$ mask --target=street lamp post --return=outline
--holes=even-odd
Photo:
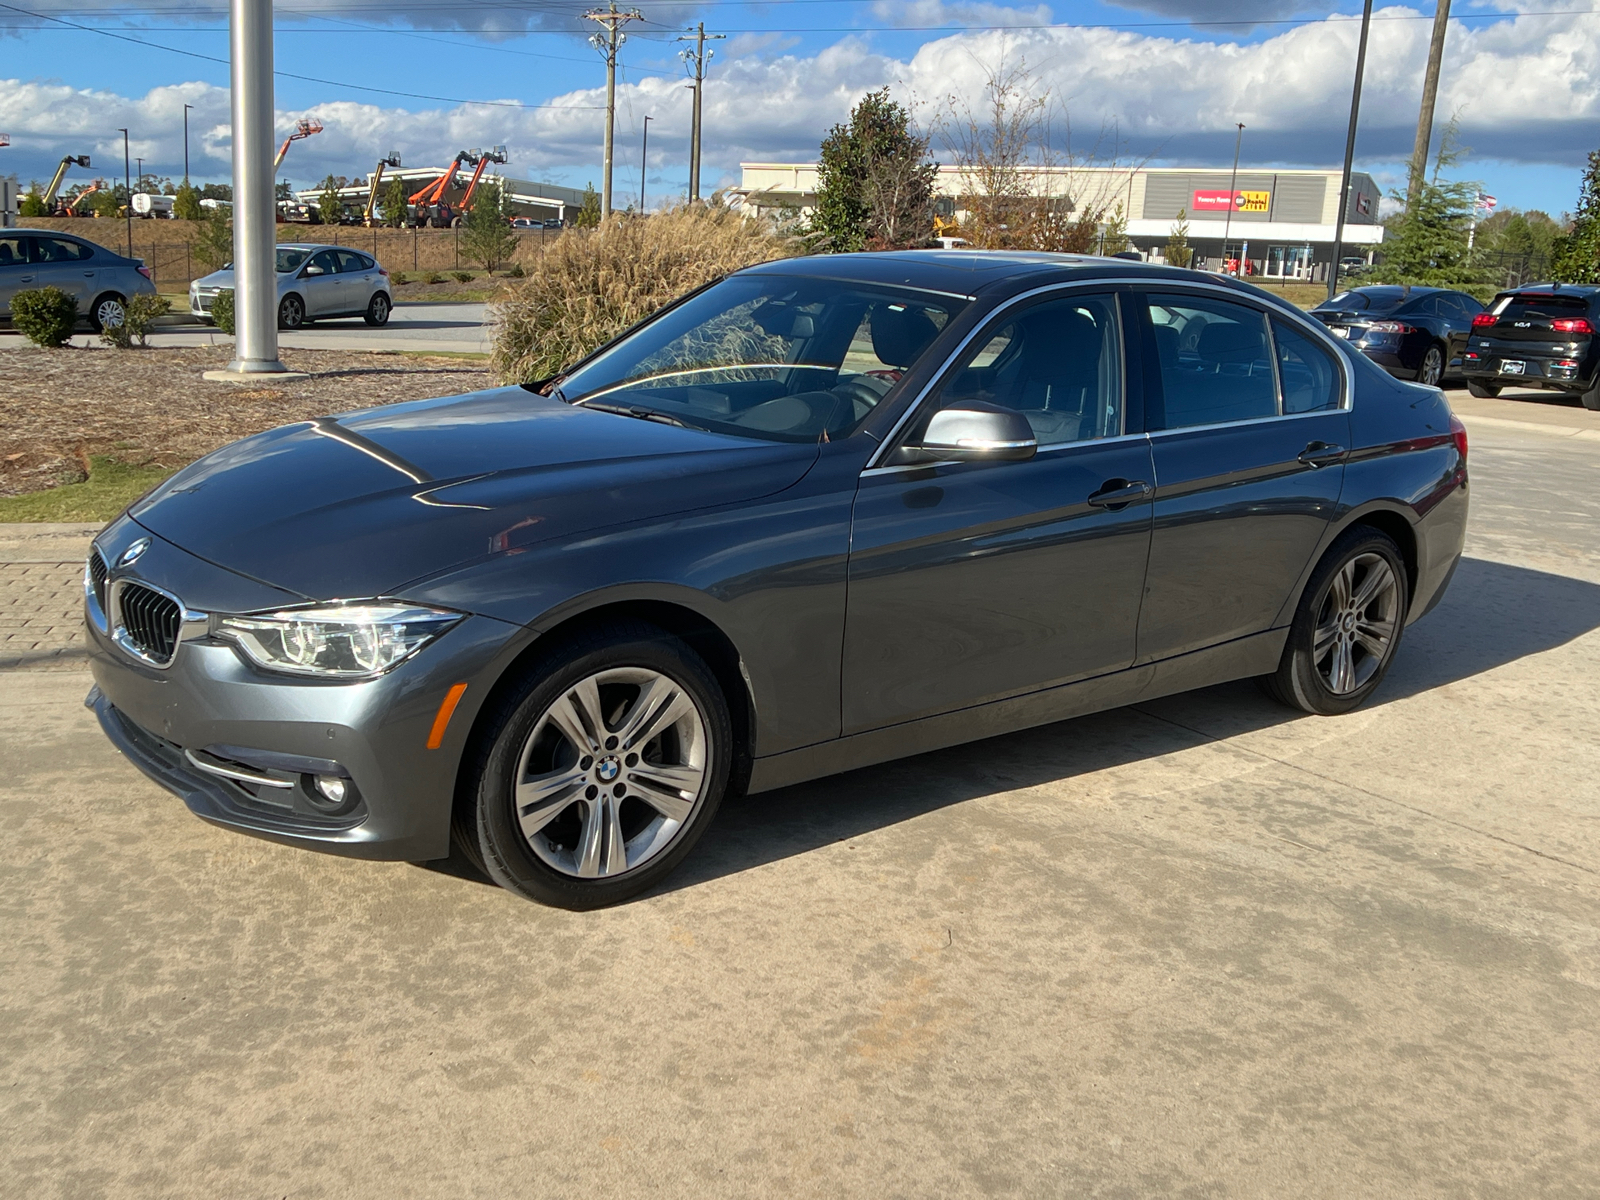
[[[640,214],[644,214],[646,201],[645,194],[646,179],[648,163],[648,125],[652,118],[647,115],[643,118],[643,136],[641,158],[641,173]]]
[[[1236,123],[1237,128],[1236,141],[1236,148],[1230,182],[1227,216],[1226,214],[1222,253],[1225,273],[1230,273],[1227,268],[1228,256],[1228,240],[1231,228],[1231,215],[1235,208],[1237,171],[1242,143],[1242,132],[1245,127],[1244,123]]]
[[[129,130],[121,127],[118,131],[122,133],[124,138],[126,221],[127,256],[132,258],[132,244],[131,221],[132,214],[131,197]]]
[[[273,106],[273,0],[230,0],[233,217],[236,353],[225,372],[207,373],[227,380],[287,371],[279,358],[275,260]]]
[[[136,157],[137,171],[137,178],[139,179],[140,189],[142,192],[144,183],[143,161],[142,157]]]
[[[1359,107],[1372,9],[1372,0],[1365,0],[1357,56],[1343,168],[1336,217],[1335,236],[1333,246],[1333,260],[1329,271],[1327,295],[1330,301],[1336,292],[1341,258],[1343,250],[1342,241],[1349,196],[1354,150],[1358,126]]]

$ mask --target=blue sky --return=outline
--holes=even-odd
[[[687,173],[688,96],[676,38],[695,20],[720,33],[707,87],[706,180],[735,182],[740,160],[809,160],[824,133],[864,91],[887,84],[928,123],[978,99],[985,70],[1021,60],[1070,118],[1077,142],[1114,146],[1122,161],[1217,165],[1231,158],[1233,121],[1245,120],[1244,163],[1251,166],[1337,166],[1343,149],[1358,4],[1308,10],[1293,0],[1144,0],[1003,4],[930,0],[645,3],[622,54],[616,185],[620,194],[638,194],[640,121],[652,115],[648,192],[653,202],[683,191]],[[357,176],[393,147],[413,166],[447,161],[457,148],[502,143],[511,147],[513,174],[579,185],[598,176],[603,68],[585,38],[584,4],[522,0],[443,5],[412,0],[295,0],[277,9],[276,68],[287,75],[276,82],[280,125],[315,114],[328,132],[295,145],[283,173],[298,186],[332,173]],[[191,102],[191,157],[197,178],[227,178],[227,66],[104,35],[227,58],[226,8],[159,0],[137,7],[95,0],[22,3],[0,9],[0,127],[13,141],[0,155],[0,172],[46,177],[62,154],[88,152],[120,175],[122,124],[130,127],[149,170],[182,173],[182,104]],[[1600,16],[1574,14],[1583,3],[1496,0],[1455,5],[1439,113],[1458,112],[1468,155],[1457,174],[1478,179],[1507,206],[1571,209],[1583,156],[1600,145]],[[1411,144],[1432,7],[1378,5],[1356,165],[1397,184]]]

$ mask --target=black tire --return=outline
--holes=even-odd
[[[1417,382],[1429,386],[1438,387],[1442,386],[1446,363],[1444,352],[1441,346],[1435,344],[1428,347],[1418,371]]]
[[[96,297],[88,312],[89,324],[96,333],[103,332],[106,327],[119,327],[126,319],[126,302],[119,293],[106,293]]]
[[[1264,691],[1282,704],[1316,715],[1336,715],[1351,711],[1366,701],[1382,682],[1398,648],[1409,607],[1409,584],[1402,556],[1392,538],[1373,527],[1358,525],[1347,531],[1329,549],[1313,573],[1299,602],[1277,672],[1259,679]],[[1362,588],[1378,559],[1387,565],[1393,588],[1375,595],[1341,634],[1351,668],[1342,688],[1331,682],[1337,645],[1319,654],[1319,631],[1345,623],[1329,617],[1337,613],[1336,583],[1348,565],[1354,577],[1353,602],[1359,602]],[[1388,624],[1393,626],[1381,654],[1373,655],[1360,631],[1383,628],[1379,606],[1386,601],[1390,608]]]
[[[1467,383],[1468,391],[1472,396],[1480,398],[1494,398],[1499,396],[1502,390],[1501,385],[1480,383],[1479,381],[1469,379]]]
[[[377,292],[371,298],[364,319],[369,326],[381,327],[387,324],[392,310],[392,302],[387,293]]]
[[[1600,371],[1597,371],[1596,378],[1591,387],[1586,391],[1579,394],[1580,400],[1584,408],[1593,411],[1600,411]]]
[[[583,911],[620,903],[657,885],[689,853],[711,823],[727,789],[733,756],[733,732],[726,701],[710,669],[690,647],[656,627],[631,621],[585,632],[537,663],[482,716],[468,752],[453,830],[456,842],[496,883],[520,896],[543,904]],[[540,855],[560,851],[553,838],[537,853],[520,825],[514,798],[515,781],[543,716],[584,681],[603,672],[640,670],[664,676],[691,698],[705,735],[702,783],[685,819],[662,845],[638,865],[598,878],[580,878],[571,870],[558,869]],[[572,791],[548,829],[581,827],[575,860],[591,821],[597,787],[592,784],[584,791]],[[642,800],[630,797],[612,802],[617,827],[659,816]],[[585,758],[557,769],[603,779],[601,758]],[[630,798],[635,811],[626,818]]]
[[[281,299],[278,311],[278,328],[282,330],[292,330],[302,327],[307,321],[303,299],[294,293],[289,293]]]

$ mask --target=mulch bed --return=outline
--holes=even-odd
[[[350,410],[475,390],[493,384],[485,362],[379,352],[282,350],[282,361],[293,370],[311,372],[310,379],[255,385],[203,382],[201,372],[227,366],[230,347],[116,349],[0,350],[0,496],[32,492],[85,479],[89,455],[109,455],[136,464],[177,468],[236,439],[282,425]]]

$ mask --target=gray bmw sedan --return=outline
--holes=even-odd
[[[1467,438],[1439,390],[1396,380],[1292,307],[1241,282],[1124,260],[944,250],[782,260],[742,271],[684,297],[551,380],[299,422],[231,445],[188,467],[136,503],[96,538],[84,585],[95,686],[88,700],[113,743],[206,821],[289,845],[375,859],[438,860],[455,848],[520,896],[574,909],[615,903],[657,884],[692,848],[726,798],[1235,678],[1254,677],[1285,705],[1330,717],[1361,705],[1381,684],[1406,627],[1439,602],[1461,554],[1467,513]]]

